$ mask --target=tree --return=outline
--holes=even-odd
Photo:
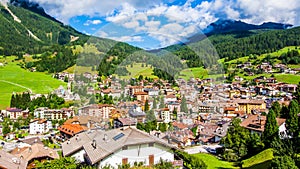
[[[289,134],[294,137],[295,135],[296,137],[299,133],[299,117],[298,119],[299,107],[298,102],[296,100],[292,100],[289,105],[288,110],[289,108],[288,116],[286,120],[286,124]]]
[[[165,123],[159,123],[159,130],[162,132],[166,132],[167,130],[167,124]]]
[[[299,168],[295,165],[295,162],[291,157],[287,155],[282,155],[284,156],[276,156],[272,161],[271,165],[272,169],[295,169]]]
[[[162,95],[160,98],[160,102],[159,107],[160,109],[165,107],[164,101],[164,97]]]
[[[148,101],[148,100],[145,101],[144,110],[145,112],[149,111],[149,106],[150,108]]]
[[[149,122],[157,120],[156,119],[155,115],[153,110],[149,110],[151,111],[146,112],[146,122]]]
[[[273,141],[277,141],[279,136],[278,134],[279,128],[276,120],[276,116],[275,113],[271,108],[269,112],[267,115],[267,117],[264,129],[263,136],[264,142],[267,148],[271,147],[272,140]]]
[[[180,111],[183,112],[188,113],[188,110],[185,96],[183,94],[180,107]]]
[[[280,116],[281,108],[281,107],[278,101],[274,102],[271,107],[271,108],[274,112],[277,118],[278,117]]]
[[[3,126],[2,133],[5,135],[11,132],[11,128],[8,126],[10,125],[4,124],[3,124],[2,128]]]
[[[155,109],[157,109],[157,104],[156,97],[154,97],[153,104],[152,108]]]

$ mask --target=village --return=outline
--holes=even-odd
[[[278,82],[275,78],[256,77],[251,85],[245,86],[237,75],[233,83],[219,83],[211,78],[204,79],[192,78],[187,81],[179,78],[173,83],[159,79],[152,79],[141,76],[127,81],[113,77],[109,77],[99,82],[98,77],[87,72],[81,75],[94,85],[86,85],[84,81],[76,80],[75,74],[62,73],[56,74],[55,78],[63,80],[67,77],[69,82],[67,89],[60,87],[52,93],[68,101],[88,100],[86,105],[80,104],[58,109],[52,109],[48,107],[37,107],[32,111],[11,107],[1,111],[0,123],[6,123],[9,129],[0,126],[1,157],[9,160],[4,164],[10,168],[34,168],[37,161],[42,161],[48,159],[57,159],[61,157],[74,157],[77,162],[102,167],[108,164],[116,163],[115,167],[119,164],[124,164],[138,162],[148,165],[155,164],[161,159],[169,161],[179,168],[183,167],[183,161],[174,157],[173,150],[181,149],[189,153],[197,153],[201,152],[215,154],[218,148],[224,147],[220,142],[231,125],[232,119],[238,118],[242,121],[240,126],[261,136],[264,131],[266,120],[266,115],[274,102],[278,102],[281,106],[288,106],[297,89],[297,85]],[[285,125],[286,118],[276,118],[279,128],[280,139],[288,137]],[[77,84],[86,89],[86,93],[80,95],[71,90],[71,85]],[[38,98],[40,94],[31,95],[31,99]],[[26,121],[27,118],[27,123],[19,124],[20,120]]]

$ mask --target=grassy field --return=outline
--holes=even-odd
[[[177,77],[187,80],[191,78],[202,78],[200,79],[207,78],[208,76],[208,71],[205,69],[201,67],[197,67],[199,68],[191,68],[185,69],[181,71],[179,76]]]
[[[278,80],[276,81],[283,82],[291,84],[298,84],[300,81],[300,75],[286,74],[277,74],[276,73],[275,78]]]
[[[124,76],[120,76],[120,78],[126,79],[135,78],[139,77],[141,75],[145,77],[149,77],[155,79],[159,78],[158,77],[154,75],[153,74],[153,68],[149,67],[151,66],[149,65],[146,67],[145,63],[143,68],[142,65],[142,63],[134,63],[132,68],[130,65],[126,66],[126,69],[132,74],[130,75]]]
[[[228,162],[217,159],[215,156],[208,154],[203,153],[199,153],[197,154],[193,154],[193,156],[195,156],[203,160],[203,162],[207,165],[207,169],[230,169],[237,168],[239,167],[235,167],[233,163]]]
[[[12,59],[14,58],[10,57],[5,59],[5,60],[8,64],[2,67],[0,67],[0,87],[1,85],[0,91],[1,95],[0,100],[0,109],[6,108],[9,104],[12,92],[16,92],[31,91],[34,93],[41,93],[46,94],[52,91],[57,88],[61,85],[65,86],[67,85],[63,82],[55,79],[50,75],[40,72],[32,72],[25,70],[21,68],[16,64],[19,62],[13,62]],[[3,58],[0,58],[0,62],[3,61]]]
[[[270,167],[271,160],[274,158],[273,154],[273,150],[271,149],[267,149],[265,150],[254,156],[253,156],[250,158],[242,161],[242,168],[253,169],[266,169]]]
[[[95,71],[92,71],[92,67],[79,66],[73,65],[75,66],[69,67],[69,68],[65,70],[65,72],[72,73],[76,72],[77,73],[83,73],[88,72],[93,74],[97,74],[99,72]]]

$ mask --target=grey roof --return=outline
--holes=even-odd
[[[63,155],[68,156],[83,149],[86,153],[91,163],[94,164],[98,162],[113,153],[119,150],[124,146],[143,144],[152,143],[158,143],[170,148],[176,148],[163,140],[148,134],[148,133],[144,132],[132,127],[129,127],[125,129],[115,129],[107,131],[99,130],[93,130],[89,132],[80,133],[76,136],[72,137],[69,141],[64,142],[62,145]],[[114,139],[114,137],[121,133],[125,134],[118,139]],[[96,146],[93,146],[93,140],[95,140]]]
[[[13,155],[2,150],[0,150],[0,168],[18,169],[26,169],[27,165],[27,161],[23,159],[21,159]]]

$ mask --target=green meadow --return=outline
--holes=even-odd
[[[66,83],[63,82],[58,80],[54,79],[51,74],[47,74],[42,72],[31,72],[27,70],[21,68],[18,64],[19,62],[12,60],[15,58],[11,57],[6,58],[0,57],[0,63],[8,63],[4,66],[0,66],[0,94],[1,92],[0,101],[0,109],[7,108],[5,107],[9,106],[11,95],[13,92],[17,92],[32,91],[33,93],[37,93],[46,94],[56,89],[61,85],[66,87]]]

